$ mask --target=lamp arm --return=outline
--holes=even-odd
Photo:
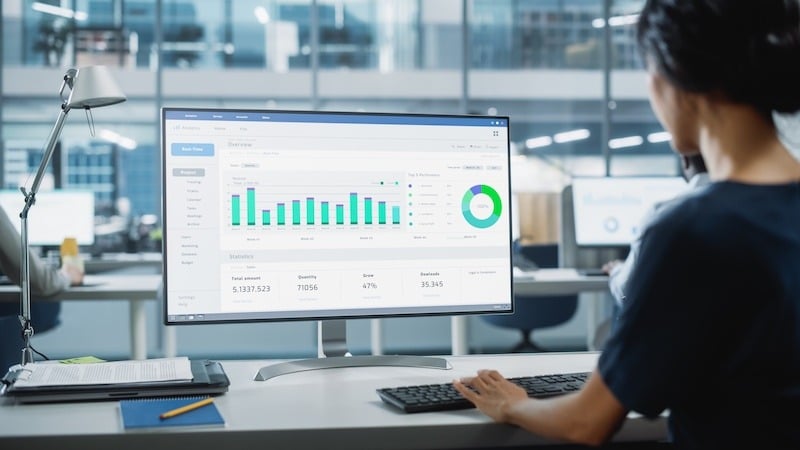
[[[21,365],[33,362],[33,349],[29,341],[34,333],[31,322],[30,271],[28,232],[27,222],[29,209],[35,204],[35,198],[65,123],[67,115],[73,107],[86,109],[118,103],[126,100],[125,96],[116,86],[105,71],[99,66],[95,68],[87,68],[87,75],[79,78],[79,69],[68,69],[63,77],[59,93],[62,103],[59,115],[47,139],[42,159],[29,191],[22,185],[20,190],[24,196],[25,203],[20,214],[21,224],[21,251],[20,284],[21,288],[19,320],[22,326],[22,336],[26,346],[22,350]],[[75,90],[80,91],[81,95],[75,96]],[[96,85],[101,88],[95,89]]]
[[[45,147],[45,151],[31,187],[30,192],[26,192],[23,186],[20,189],[25,197],[26,203],[21,215],[27,216],[27,211],[35,201],[35,196],[43,179],[46,168],[51,158],[57,142],[65,123],[66,117],[70,110],[68,99],[65,96],[65,87],[72,88],[77,72],[75,69],[69,69],[64,76],[59,92],[62,101],[61,110],[55,124],[50,133]],[[29,201],[29,196],[32,197]]]
[[[26,346],[22,350],[21,364],[33,363],[33,354],[30,340],[34,333],[31,323],[30,265],[29,256],[28,223],[27,225],[28,213],[35,202],[35,198],[65,123],[70,108],[64,103],[54,126],[49,135],[43,156],[30,190],[26,191],[25,187],[19,187],[25,198],[25,203],[20,213],[21,225],[21,243],[20,247],[21,251],[20,278],[21,295],[20,314],[19,318],[22,328],[22,336]]]
[[[27,216],[27,211],[33,204],[35,200],[29,202],[27,197],[34,197],[38,191],[45,174],[47,166],[48,166],[60,135],[64,126],[69,109],[62,106],[62,109],[56,122],[49,135],[44,154],[41,161],[33,182],[29,191],[22,187],[20,189],[25,196],[26,202],[24,212]]]

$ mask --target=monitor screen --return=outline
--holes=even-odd
[[[59,246],[65,237],[75,237],[79,245],[89,246],[94,243],[95,196],[93,192],[84,190],[56,190],[37,192],[34,205],[28,210],[28,240],[30,246]],[[0,195],[0,205],[15,226],[18,232],[22,229],[19,215],[25,203],[25,198],[19,190],[1,190]]]
[[[162,108],[162,116],[165,321],[170,324],[281,320],[314,320],[395,316],[512,312],[509,119],[505,117],[255,110]]]
[[[572,182],[575,239],[578,246],[628,246],[637,235],[640,222],[648,209],[656,203],[672,198],[687,189],[687,184],[682,177],[597,177],[593,178],[575,178]]]

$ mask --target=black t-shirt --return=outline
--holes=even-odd
[[[800,448],[800,183],[768,186],[721,182],[704,187],[671,205],[642,238],[639,261],[631,274],[627,289],[627,302],[599,362],[600,373],[614,395],[626,408],[653,417],[668,409],[671,438],[677,448]]]

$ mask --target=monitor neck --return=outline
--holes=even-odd
[[[447,359],[439,357],[403,355],[375,355],[351,356],[346,347],[346,320],[342,319],[318,321],[318,358],[303,359],[278,363],[265,366],[259,370],[254,379],[258,381],[264,381],[282,375],[312,370],[352,367],[399,366],[448,370],[452,368]]]

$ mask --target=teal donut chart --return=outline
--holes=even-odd
[[[495,224],[500,218],[502,210],[502,201],[497,191],[493,188],[487,185],[481,184],[477,184],[466,191],[462,199],[462,213],[466,221],[471,225],[477,228],[488,228]],[[492,202],[493,206],[492,213],[487,217],[482,219],[478,218],[471,212],[470,205],[474,197],[481,194],[487,195]]]

